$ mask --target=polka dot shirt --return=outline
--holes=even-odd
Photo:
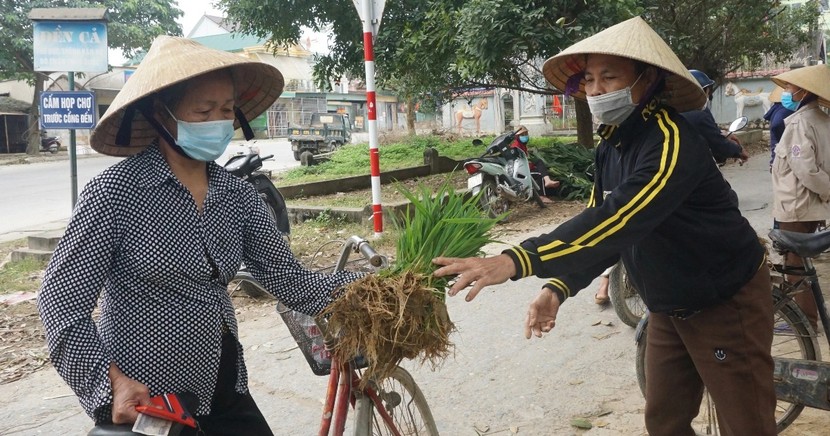
[[[303,313],[316,314],[329,303],[332,291],[358,277],[354,273],[320,274],[305,269],[294,258],[263,203],[251,185],[235,177],[213,162],[208,164],[209,189],[201,213],[189,192],[174,176],[158,148],[154,146],[103,171],[84,188],[66,230],[48,266],[37,301],[53,365],[76,394],[86,412],[97,421],[110,419],[112,398],[108,369],[112,361],[128,376],[149,386],[150,394],[191,391],[201,399],[197,415],[208,414],[219,368],[222,324],[238,337],[234,311],[226,287],[243,262],[266,288],[288,306]],[[247,392],[247,376],[240,345],[236,391]],[[101,317],[96,324],[91,316],[100,296]]]

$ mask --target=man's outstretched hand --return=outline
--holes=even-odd
[[[448,291],[449,296],[453,296],[466,287],[472,285],[465,298],[466,301],[472,301],[483,287],[503,283],[516,274],[515,266],[512,259],[506,255],[502,254],[497,256],[486,258],[455,258],[439,257],[432,260],[433,264],[443,265],[434,272],[434,276],[457,276],[456,281]]]
[[[530,339],[532,335],[538,337],[542,337],[543,333],[548,333],[554,328],[556,318],[560,305],[559,299],[555,293],[546,288],[542,289],[535,299],[530,304],[528,310],[525,326],[525,338]]]

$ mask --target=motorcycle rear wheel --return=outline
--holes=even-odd
[[[490,218],[496,218],[507,212],[509,208],[509,203],[505,197],[499,192],[497,185],[496,180],[492,178],[485,178],[482,183],[479,201],[482,210],[487,213]],[[502,222],[507,221],[507,217],[505,217]]]

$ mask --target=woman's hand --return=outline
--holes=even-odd
[[[130,424],[136,421],[138,414],[135,407],[141,405],[153,406],[150,400],[149,391],[147,386],[126,376],[120,370],[114,363],[110,363],[109,374],[111,383],[113,399],[112,410],[112,420],[114,424]]]
[[[434,272],[434,276],[449,276],[454,275],[458,277],[448,292],[449,296],[453,296],[466,287],[472,285],[466,296],[465,301],[472,301],[483,287],[503,283],[516,274],[515,265],[509,256],[503,254],[494,257],[486,258],[453,258],[439,257],[432,260],[432,263],[443,266]]]
[[[530,304],[528,310],[525,326],[525,335],[526,339],[530,339],[532,334],[538,337],[542,337],[542,334],[550,332],[554,328],[556,318],[560,305],[559,299],[555,293],[545,287],[541,291],[537,296]]]

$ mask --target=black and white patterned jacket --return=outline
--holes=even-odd
[[[188,190],[176,179],[158,148],[154,146],[103,171],[84,188],[67,228],[46,271],[38,301],[52,363],[79,398],[85,412],[98,421],[110,419],[112,396],[108,367],[113,361],[126,375],[147,385],[151,394],[191,391],[201,399],[197,415],[209,413],[220,357],[222,323],[238,338],[236,318],[226,287],[244,261],[255,277],[284,304],[306,314],[318,314],[330,301],[332,292],[358,276],[349,272],[326,276],[307,270],[296,261],[253,186],[231,175],[215,163],[208,163],[209,190],[201,214]],[[236,391],[247,392],[247,376],[240,345]],[[92,313],[100,299],[101,319],[94,323]]]

